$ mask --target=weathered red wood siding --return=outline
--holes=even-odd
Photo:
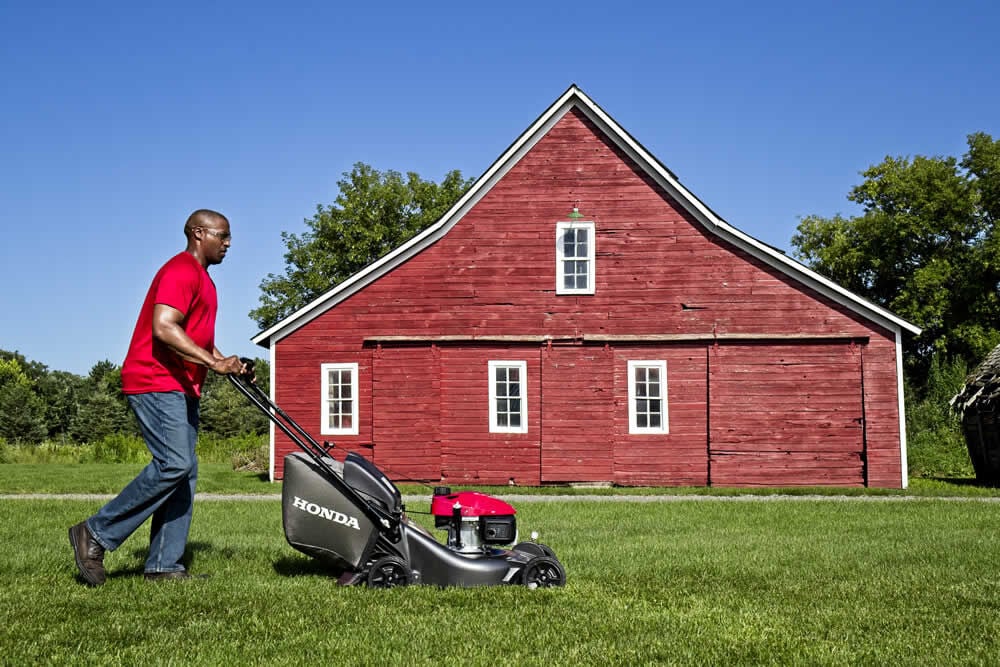
[[[539,397],[539,348],[516,346],[478,346],[470,348],[441,347],[441,383],[442,405],[441,430],[441,478],[444,482],[458,484],[505,484],[536,485],[540,484]],[[489,360],[508,361],[525,361],[527,368],[526,386],[528,433],[489,433],[489,381],[488,364]]]
[[[900,422],[899,399],[896,366],[896,353],[895,338],[890,334],[880,332],[872,336],[871,341],[862,351],[864,404],[866,424],[868,486],[898,488],[905,473],[902,467],[900,447]]]
[[[680,343],[671,345],[619,345],[615,347],[615,393],[616,397],[614,450],[615,482],[622,485],[635,486],[668,484],[672,485],[701,486],[708,484],[707,383],[707,344]],[[667,399],[669,418],[669,433],[662,435],[629,435],[627,364],[629,360],[664,359],[667,366]]]
[[[440,354],[436,347],[377,348],[373,353],[372,404],[368,412],[381,418],[372,420],[373,459],[376,463],[384,466],[395,479],[435,480],[440,477],[441,444],[439,431],[441,418]]]
[[[770,486],[825,485],[859,486],[864,484],[864,450],[861,378],[861,347],[836,341],[828,344],[777,345],[769,344],[715,346],[710,351],[710,461],[712,482],[721,485],[755,485]]]
[[[320,443],[330,441],[349,451],[356,451],[370,458],[372,453],[372,410],[364,407],[372,405],[371,381],[372,371],[372,351],[358,346],[326,345],[327,338],[320,331],[310,331],[306,327],[297,339],[298,345],[278,345],[271,348],[271,359],[276,371],[276,381],[273,389],[276,403]],[[321,363],[355,363],[359,364],[359,434],[350,436],[340,435],[334,436],[322,434],[321,386],[322,382]],[[284,456],[296,449],[293,443],[282,433],[275,428],[275,478],[283,478]],[[337,457],[343,458],[343,451]]]
[[[614,479],[613,432],[616,409],[614,379],[614,355],[609,348],[587,346],[553,346],[542,349],[541,430],[542,482],[574,482],[610,481]]]
[[[873,486],[901,485],[895,347],[893,335],[718,237],[708,233],[579,112],[573,110],[557,122],[439,241],[274,344],[278,402],[298,419],[318,431],[319,365],[325,362],[359,362],[362,406],[372,406],[373,351],[364,338],[383,336],[550,336],[557,338],[678,334],[709,337],[739,335],[856,338],[860,341],[867,430],[868,481]],[[536,484],[549,479],[606,477],[624,484],[703,484],[709,482],[708,368],[710,342],[652,346],[634,352],[627,342],[611,340],[606,352],[565,362],[562,352],[529,345],[530,350],[441,345],[437,362],[439,381],[421,351],[398,361],[404,386],[397,397],[376,377],[377,427],[372,424],[372,409],[361,409],[361,436],[338,439],[349,447],[373,441],[380,463],[433,476],[433,465],[407,462],[408,451],[417,452],[416,437],[404,437],[410,420],[419,419],[420,438],[439,438],[441,476],[447,480],[494,481]],[[633,353],[668,359],[670,431],[669,436],[628,436],[625,364]],[[514,352],[529,362],[531,420],[528,434],[488,434],[486,365],[492,354]],[[555,295],[555,226],[575,207],[596,225],[596,294],[589,296]],[[544,400],[556,411],[570,394],[539,394],[544,373],[561,363],[575,363],[587,376],[574,380],[577,394],[595,396],[610,371],[607,402],[591,401],[593,438],[579,437],[572,422],[539,411]],[[416,413],[382,407],[396,399],[428,403]],[[435,399],[440,401],[440,425],[435,433],[429,419]],[[279,433],[276,440],[278,465],[291,444]],[[422,379],[430,386],[428,397],[419,396]],[[418,450],[431,460],[436,444]],[[741,483],[737,469],[726,483]],[[759,428],[784,429],[780,422]],[[609,427],[594,426],[607,418]]]

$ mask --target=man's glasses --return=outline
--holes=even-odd
[[[227,232],[223,232],[203,227],[200,228],[207,233],[224,242],[232,239],[231,233]]]

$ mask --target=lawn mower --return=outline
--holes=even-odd
[[[251,370],[245,375],[229,375],[230,382],[302,450],[285,456],[282,495],[282,517],[285,536],[291,547],[329,565],[341,585],[363,584],[377,589],[416,584],[465,587],[509,584],[537,588],[563,586],[566,579],[565,570],[549,546],[533,541],[519,542],[515,509],[503,500],[475,491],[452,492],[448,487],[434,487],[430,505],[435,528],[448,531],[444,545],[428,531],[407,516],[399,488],[374,464],[356,452],[347,452],[342,463],[330,455],[331,443],[319,444],[253,382],[252,361],[243,359]]]

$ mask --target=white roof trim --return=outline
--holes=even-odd
[[[506,150],[440,220],[390,253],[361,270],[286,318],[252,338],[253,343],[267,347],[290,334],[330,308],[428,247],[445,235],[520,159],[536,143],[572,108],[579,108],[662,187],[708,230],[832,300],[892,330],[903,329],[918,335],[921,329],[888,311],[856,295],[789,257],[728,224],[683,186],[676,177],[575,85],[569,88]]]

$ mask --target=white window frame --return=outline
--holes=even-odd
[[[591,221],[566,221],[556,223],[556,295],[590,294],[595,294],[595,287],[596,265],[595,260],[596,238],[595,223]],[[587,258],[566,258],[564,254],[564,246],[563,239],[567,230],[584,229],[588,231]],[[565,262],[571,260],[586,261],[588,270],[587,275],[587,285],[583,288],[568,288],[564,287],[565,279]]]
[[[528,433],[527,414],[527,365],[525,360],[510,361],[506,360],[490,360],[488,364],[489,402],[489,417],[490,421],[489,428],[489,433]],[[520,397],[520,425],[516,427],[497,425],[497,395],[496,391],[497,377],[497,372],[499,368],[514,369],[519,370]]]
[[[628,382],[629,434],[669,434],[667,365],[665,360],[629,360],[627,364]],[[638,427],[637,400],[641,397],[637,396],[635,371],[640,368],[657,369],[660,375],[661,426],[657,427]]]
[[[359,407],[358,384],[358,363],[323,363],[321,367],[321,435],[359,435]],[[330,398],[330,388],[329,377],[330,371],[349,371],[351,375],[351,398],[352,402],[351,421],[351,428],[336,428],[331,425],[329,408]]]

